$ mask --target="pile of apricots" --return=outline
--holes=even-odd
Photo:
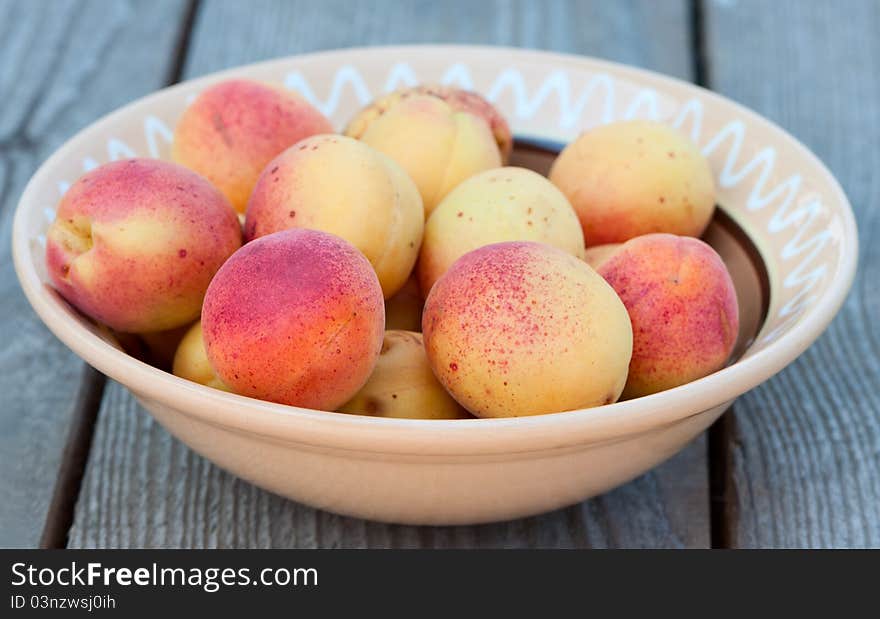
[[[727,362],[738,335],[738,304],[731,277],[718,254],[699,238],[714,215],[715,187],[710,166],[692,142],[663,124],[643,121],[612,123],[584,132],[558,155],[548,176],[507,164],[514,143],[508,123],[496,108],[478,94],[448,87],[421,86],[385,95],[360,111],[340,134],[316,108],[293,93],[247,80],[226,80],[204,90],[183,113],[175,127],[171,162],[145,158],[111,162],[84,175],[63,195],[47,236],[46,259],[53,285],[66,300],[113,335],[130,352],[187,380],[241,395],[299,407],[376,416],[431,419],[535,415],[599,406],[672,388],[715,372]]]

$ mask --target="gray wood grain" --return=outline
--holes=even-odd
[[[350,0],[296,1],[254,0],[244,3],[233,0],[203,0],[184,73],[190,77],[246,63],[297,53],[365,45],[443,43],[510,45],[592,55],[654,69],[690,80],[692,68],[688,4],[687,0],[623,0],[615,3],[598,0],[478,0],[417,0],[405,2],[394,0]]]
[[[535,518],[478,527],[435,528],[391,526],[336,516],[283,500],[230,476],[184,447],[156,425],[119,385],[108,386],[70,539],[71,546],[86,547],[687,547],[709,545],[709,506],[705,442],[702,438],[673,460],[628,485],[582,505]],[[187,77],[270,57],[328,48],[370,44],[417,42],[463,42],[505,44],[599,55],[664,71],[684,78],[691,76],[687,11],[684,1],[611,3],[605,2],[354,2],[337,0],[321,2],[204,2],[197,17],[185,70]]]
[[[21,2],[13,0],[0,0],[0,213],[0,373],[0,496],[0,547],[29,547],[38,544],[65,441],[72,404],[76,399],[84,365],[43,327],[28,305],[14,275],[10,252],[12,214],[23,187],[41,162],[67,138],[97,117],[162,85],[177,32],[174,27],[183,8],[180,2],[165,0],[147,5],[142,3],[89,1]]]
[[[870,0],[852,0],[830,3],[789,0],[777,2],[712,0],[706,7],[708,56],[712,87],[770,117],[807,144],[836,173],[856,211],[861,241],[860,267],[852,294],[826,334],[793,365],[737,402],[731,455],[733,490],[732,540],[742,547],[880,547],[880,287],[880,246],[877,241],[880,230],[880,69],[880,3]]]

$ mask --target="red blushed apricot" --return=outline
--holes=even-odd
[[[633,328],[633,355],[623,397],[630,398],[646,395],[684,384],[707,375],[723,367],[735,346],[739,325],[737,297],[731,277],[718,254],[707,244],[697,239],[666,234],[652,234],[636,238],[624,244],[598,267],[598,271],[617,292],[627,309]]]
[[[264,236],[247,244],[230,258],[217,273],[207,292],[202,313],[203,338],[208,357],[219,378],[236,393],[280,403],[324,410],[334,410],[347,401],[363,386],[373,369],[381,349],[384,332],[384,299],[376,274],[364,256],[345,241],[328,233],[305,229],[291,229]]]
[[[333,126],[317,109],[293,94],[260,83],[244,80],[227,80],[204,90],[185,111],[175,129],[172,151],[174,160],[205,176],[223,192],[238,212],[244,213],[251,192],[263,168],[276,156],[295,143],[311,135],[333,132]]]
[[[54,287],[71,303],[84,313],[118,331],[141,333],[169,330],[190,323],[198,317],[205,292],[215,272],[241,244],[241,231],[237,216],[227,201],[207,180],[181,166],[153,159],[132,159],[104,165],[83,176],[65,194],[59,204],[55,220],[47,232],[46,262]]]
[[[535,242],[505,242],[482,247],[461,256],[435,284],[427,298],[422,321],[425,348],[434,373],[450,394],[473,414],[482,417],[502,417],[551,413],[607,404],[616,401],[624,386],[632,348],[632,334],[626,309],[609,285],[583,260],[557,248]]]

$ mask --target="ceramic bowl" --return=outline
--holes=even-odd
[[[524,50],[481,47],[431,46],[352,49],[287,58],[235,69],[177,85],[130,104],[83,130],[50,157],[33,177],[22,196],[14,221],[14,257],[19,280],[32,306],[55,335],[92,366],[126,386],[152,415],[176,437],[221,467],[264,488],[318,508],[375,520],[424,524],[476,523],[524,516],[572,504],[630,480],[671,456],[704,430],[740,395],[769,378],[802,353],[828,324],[845,298],[856,269],[857,237],[854,218],[842,189],[821,162],[792,136],[747,109],[701,88],[650,72],[588,58]],[[173,126],[189,101],[206,86],[228,77],[245,77],[284,85],[311,100],[341,128],[357,109],[382,92],[420,82],[455,84],[484,93],[508,118],[519,141],[514,163],[545,170],[555,150],[585,129],[614,120],[644,117],[670,123],[691,137],[709,158],[717,180],[720,209],[706,237],[722,255],[734,275],[743,325],[733,362],[704,379],[654,395],[597,408],[524,418],[441,421],[382,419],[316,411],[258,401],[190,383],[128,356],[49,287],[44,260],[45,234],[61,194],[82,173],[105,161],[134,156],[168,158]]]

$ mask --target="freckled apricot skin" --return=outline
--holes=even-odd
[[[587,246],[624,242],[639,235],[661,232],[700,237],[711,219],[715,204],[715,188],[712,172],[707,161],[696,146],[675,130],[659,123],[644,121],[628,121],[601,126],[584,133],[562,151],[554,163],[549,178],[565,194],[577,213],[582,225]]]
[[[81,177],[63,196],[58,206],[56,218],[47,233],[46,264],[54,286],[69,302],[85,314],[117,331],[135,333],[165,331],[190,323],[198,317],[203,297],[213,275],[241,243],[240,225],[234,211],[224,197],[207,180],[182,166],[153,159],[131,159],[106,164]]]
[[[623,398],[634,398],[682,385],[707,375],[723,367],[734,347],[739,329],[738,303],[732,280],[722,260],[709,245],[698,239],[665,234],[651,234],[634,239],[622,245],[613,255],[600,265],[598,271],[615,290],[627,308],[633,328],[633,354]]]
[[[333,132],[333,126],[319,111],[295,94],[258,82],[237,79],[223,81],[204,90],[184,112],[175,129],[171,155],[175,161],[201,174],[219,188],[238,212],[245,212],[248,199],[260,173],[269,161],[293,144],[310,135]]]
[[[401,100],[367,123],[353,122],[346,131],[347,135],[357,138],[394,160],[414,181],[422,198],[426,217],[454,187],[467,178],[481,171],[502,166],[501,154],[487,123],[481,118],[467,111],[457,110],[438,97],[422,94],[415,94]]]
[[[579,258],[584,256],[584,240],[576,214],[563,194],[544,177],[530,170],[516,167],[504,167],[480,173],[464,181],[449,193],[432,213],[427,222],[418,267],[421,289],[426,296],[436,280],[461,256],[482,246],[500,242],[517,240],[541,242],[557,247]]]
[[[219,378],[236,393],[279,403],[330,411],[337,409],[361,388],[372,371],[381,348],[384,331],[384,302],[376,274],[364,256],[348,243],[329,233],[305,229],[291,229],[263,236],[245,245],[226,262],[212,281],[205,298],[202,314],[203,337],[208,357]]]
[[[388,330],[385,334],[382,350],[375,368],[367,382],[355,396],[341,408],[339,412],[391,418],[442,419],[459,419],[471,417],[443,388],[434,377],[426,356],[421,333],[398,330]]]
[[[424,223],[423,207],[416,185],[391,159],[363,143],[348,137],[332,134],[321,134],[300,141],[269,163],[257,182],[246,213],[245,237],[248,241],[266,234],[290,228],[311,228],[335,234],[352,244],[366,256],[376,271],[386,297],[392,296],[404,285],[415,263],[422,240]]]
[[[482,247],[463,256],[437,281],[426,301],[422,325],[427,356],[439,381],[459,403],[478,417],[506,417],[561,412],[615,402],[623,389],[632,350],[632,333],[625,307],[609,285],[582,260],[556,248],[533,242],[506,242]]]

